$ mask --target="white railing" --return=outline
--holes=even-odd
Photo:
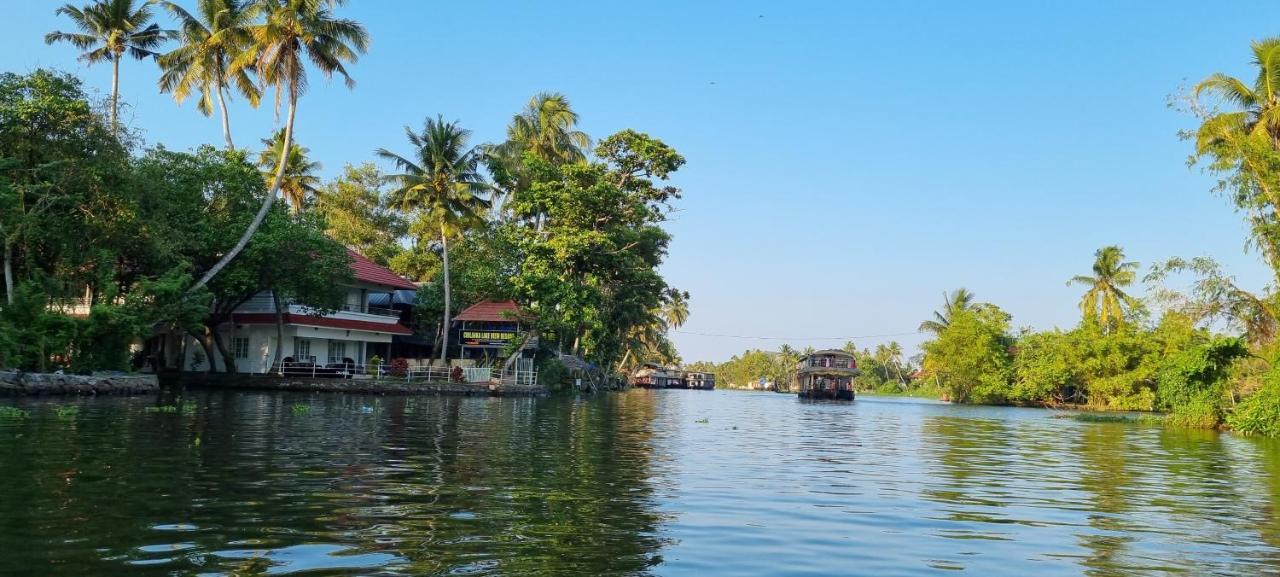
[[[453,377],[455,368],[461,369],[462,382],[471,384],[490,383],[496,373],[495,369],[490,367],[448,367],[429,365],[411,365],[403,373],[399,374],[391,369],[389,363],[373,364],[366,364],[335,362],[327,364],[305,362],[282,362],[271,366],[267,374],[291,377],[355,379],[403,379],[408,383],[455,382]],[[530,386],[537,384],[537,370],[522,370],[514,369],[501,375],[500,383]]]
[[[400,316],[399,311],[388,308],[369,306],[363,306],[356,304],[343,304],[334,310],[338,311],[396,318]],[[276,309],[273,299],[269,296],[256,296],[251,298],[236,309],[240,312],[269,312],[274,313]],[[289,301],[282,304],[283,312],[296,312],[310,315],[311,310],[304,305],[296,302]]]

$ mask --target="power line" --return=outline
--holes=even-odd
[[[705,336],[718,336],[725,339],[744,339],[767,340],[850,340],[883,338],[883,336],[902,336],[920,334],[920,331],[914,330],[909,333],[887,333],[875,335],[835,336],[767,336],[745,335],[731,335],[711,333],[692,333],[686,330],[677,330],[674,332],[686,335]]]

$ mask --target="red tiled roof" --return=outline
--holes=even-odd
[[[287,324],[378,332],[390,334],[407,335],[412,334],[411,330],[397,323],[382,323],[367,321],[285,313],[282,321]],[[232,322],[240,324],[275,324],[276,320],[274,313],[238,313],[233,315]]]
[[[512,301],[497,302],[493,301],[483,301],[468,308],[454,317],[454,321],[514,321],[521,313],[517,304]]]
[[[399,276],[392,271],[371,261],[355,251],[348,248],[347,252],[352,259],[351,269],[356,280],[367,283],[387,286],[399,289],[415,290],[417,286],[413,283]]]

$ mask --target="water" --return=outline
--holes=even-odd
[[[678,576],[975,574],[980,575],[1280,575],[1280,444],[1213,433],[1169,431],[1142,425],[1079,423],[1041,410],[953,406],[912,400],[862,398],[851,404],[801,402],[789,395],[695,391],[635,391],[586,399],[461,399],[204,392],[188,396],[196,409],[183,415],[145,410],[159,401],[149,398],[56,401],[4,400],[29,412],[28,418],[0,417],[0,575],[637,575]]]

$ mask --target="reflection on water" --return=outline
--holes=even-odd
[[[1078,423],[1037,410],[954,406],[914,401],[866,398],[850,403],[800,402],[787,395],[689,391],[635,391],[586,399],[467,399],[196,392],[197,411],[190,414],[148,412],[152,399],[17,401],[31,416],[0,421],[0,574],[87,575],[908,575],[960,570],[982,575],[1262,574],[1280,569],[1280,444],[1236,437],[1120,424]],[[54,412],[66,402],[80,405],[78,414]]]

